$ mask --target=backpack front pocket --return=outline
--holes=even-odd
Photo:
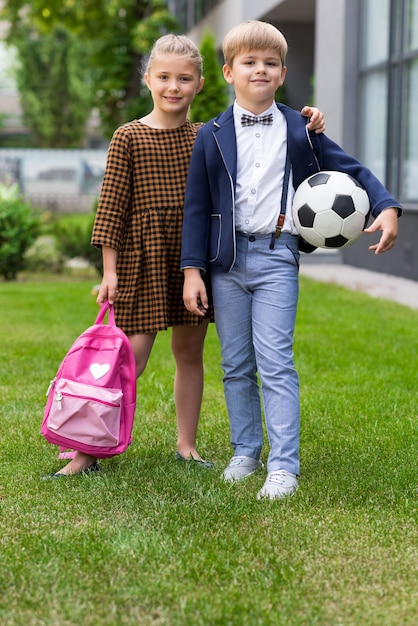
[[[119,442],[119,437],[122,401],[123,392],[119,389],[102,388],[66,379],[60,379],[52,392],[53,397],[47,423],[48,428],[59,435],[77,442],[93,446],[117,446]]]

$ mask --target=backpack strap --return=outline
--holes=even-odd
[[[60,446],[59,450],[58,459],[63,460],[68,459],[72,459],[76,456],[76,452],[75,450],[71,450],[63,446]]]
[[[97,316],[95,323],[96,325],[99,324],[103,323],[106,314],[108,311],[108,324],[115,326],[116,324],[115,325],[114,307],[107,301],[105,301],[102,305]]]

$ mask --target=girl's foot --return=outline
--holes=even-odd
[[[195,452],[196,456],[194,456],[191,451],[188,457],[183,456],[179,451],[177,451],[175,457],[177,461],[181,461],[186,463],[195,464],[202,467],[209,468],[214,468],[214,463],[204,460]]]
[[[97,463],[97,459],[90,455],[78,451],[72,460],[58,472],[54,474],[46,475],[49,477],[53,477],[68,476],[99,471],[99,467]]]

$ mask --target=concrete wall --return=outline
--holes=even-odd
[[[399,222],[399,232],[397,241],[395,247],[391,250],[380,255],[376,255],[372,252],[368,250],[368,246],[373,244],[378,241],[379,236],[363,234],[361,238],[349,246],[341,251],[342,261],[350,265],[374,271],[381,272],[415,280],[418,280],[418,253],[417,249],[418,235],[418,213],[405,211]]]
[[[257,19],[266,20],[276,25],[283,33],[288,41],[289,49],[287,60],[287,69],[286,83],[288,102],[289,106],[298,109],[312,101],[314,96],[312,83],[314,72],[314,11],[305,9],[314,5],[314,0],[283,0],[279,2],[275,0],[226,0],[218,5],[207,15],[205,19],[194,27],[188,34],[198,45],[205,29],[209,29],[214,33],[217,44],[220,48],[224,36],[233,27],[242,21],[250,19]],[[312,22],[308,21],[312,14]]]
[[[212,9],[203,20],[187,33],[194,41],[199,42],[206,27],[212,31],[219,47],[225,34],[234,26],[243,21],[251,19],[262,19],[266,16],[271,15],[279,8],[293,3],[305,3],[309,0],[224,0]]]
[[[24,197],[34,206],[46,210],[57,212],[90,212],[99,196],[105,169],[107,150],[70,150],[26,149],[0,149],[0,183],[12,184],[16,183]]]
[[[344,65],[344,45],[345,35],[344,26],[345,0],[319,0],[316,5],[315,36],[315,101],[317,105],[325,114],[328,135],[341,145],[343,141],[344,97],[344,73],[342,69]]]

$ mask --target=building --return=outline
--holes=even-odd
[[[418,98],[418,0],[256,0],[169,0],[168,4],[188,35],[199,44],[204,29],[212,30],[219,47],[225,33],[236,24],[247,19],[260,19],[276,25],[285,35],[289,44],[286,102],[297,110],[310,101],[322,109],[326,118],[328,135],[372,170],[404,207],[404,215],[400,221],[398,242],[393,250],[377,257],[367,250],[373,236],[365,236],[341,252],[345,263],[418,280],[418,125],[415,120],[414,104]]]
[[[13,74],[13,68],[15,61],[15,56],[12,50],[5,45],[4,41],[7,29],[5,22],[0,22],[0,128],[7,133],[14,134],[20,134],[24,132],[22,125],[20,104]],[[0,0],[0,9],[2,3]]]
[[[404,215],[400,221],[398,242],[393,250],[376,258],[368,249],[372,236],[365,236],[340,252],[345,263],[418,280],[418,125],[415,121],[414,103],[418,100],[418,0],[167,0],[170,10],[177,18],[186,33],[199,44],[205,29],[211,29],[219,46],[226,32],[233,26],[246,19],[259,19],[273,23],[283,32],[289,43],[286,83],[286,98],[289,105],[297,109],[310,102],[321,108],[326,118],[328,135],[369,167],[404,206]],[[13,64],[12,51],[3,44],[7,25],[0,23],[0,124],[5,135],[24,136],[18,97],[10,68]]]

